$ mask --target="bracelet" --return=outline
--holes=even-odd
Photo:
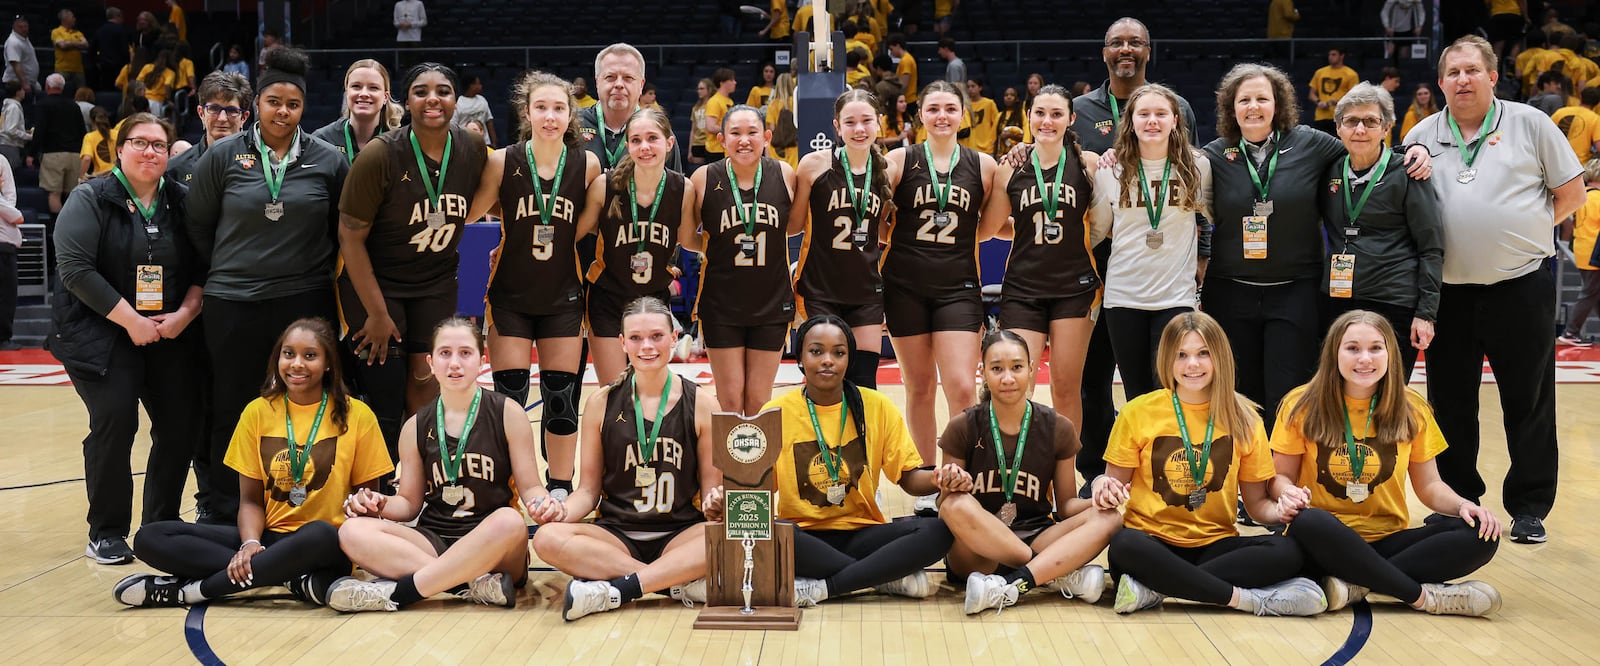
[[[261,542],[257,539],[250,539],[243,542],[239,548],[241,551],[247,546],[252,543],[263,548],[264,548]]]

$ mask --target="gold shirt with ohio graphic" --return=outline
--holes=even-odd
[[[1104,458],[1108,464],[1132,469],[1131,489],[1124,517],[1124,525],[1150,534],[1171,545],[1188,548],[1201,547],[1238,533],[1235,523],[1239,482],[1268,481],[1275,474],[1264,426],[1258,422],[1249,444],[1238,441],[1232,434],[1217,426],[1203,484],[1208,492],[1206,502],[1197,511],[1187,508],[1187,497],[1194,486],[1168,389],[1161,389],[1130,400],[1119,415],[1111,433]],[[1202,448],[1211,405],[1181,404],[1196,453]]]
[[[1306,387],[1300,386],[1285,395],[1271,442],[1271,449],[1276,452],[1302,456],[1297,484],[1311,488],[1311,506],[1329,511],[1369,543],[1409,528],[1406,482],[1409,464],[1429,461],[1448,447],[1424,396],[1408,389],[1407,397],[1411,407],[1423,414],[1423,427],[1408,441],[1393,443],[1368,443],[1366,430],[1369,399],[1344,398],[1356,444],[1367,451],[1360,481],[1369,485],[1369,498],[1360,503],[1348,500],[1344,484],[1355,480],[1351,472],[1347,445],[1342,441],[1331,447],[1308,441],[1302,430],[1302,418],[1290,422],[1291,406],[1298,402]]]
[[[319,404],[299,405],[280,397],[272,399],[258,398],[249,403],[241,415],[223,462],[242,476],[262,481],[265,487],[266,529],[281,533],[293,532],[307,522],[322,520],[339,526],[345,519],[343,503],[354,488],[394,470],[374,414],[363,402],[349,398],[346,430],[342,433],[333,420],[331,403],[325,415],[303,472],[302,481],[308,490],[306,502],[297,508],[289,503],[289,494],[294,484],[286,436],[284,407],[287,403],[295,426],[297,444],[310,433]]]
[[[838,446],[840,419],[843,403],[816,406],[817,417],[825,437],[842,456],[839,483],[848,486],[843,504],[836,506],[828,502],[826,490],[833,482],[828,472],[800,388],[769,401],[762,410],[778,406],[783,412],[783,452],[775,466],[779,500],[777,516],[808,530],[850,530],[888,522],[874,499],[881,473],[893,484],[905,473],[923,465],[898,409],[882,394],[870,389],[861,389],[867,437],[863,438],[856,428],[853,413],[844,427],[844,446]]]

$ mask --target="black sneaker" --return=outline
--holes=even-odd
[[[3,342],[0,342],[0,351],[18,351],[24,349],[24,346],[11,340],[7,340]]]
[[[1547,542],[1547,535],[1540,518],[1529,515],[1518,515],[1513,517],[1510,533],[1510,537],[1513,542],[1527,544]]]
[[[187,582],[179,578],[148,573],[127,576],[116,584],[113,591],[114,598],[121,603],[135,607],[176,607],[184,605],[182,598],[182,588]]]
[[[125,536],[95,540],[91,540],[85,551],[85,556],[92,559],[101,564],[114,565],[121,565],[131,563],[134,558],[134,554],[127,544]]]
[[[305,574],[286,581],[284,585],[293,597],[301,602],[317,606],[327,606],[327,592],[334,580],[333,578],[321,578],[314,574]]]

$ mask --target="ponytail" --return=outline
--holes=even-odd
[[[851,328],[844,320],[836,315],[828,314],[813,316],[800,325],[796,332],[796,339],[803,344],[807,334],[815,327],[821,325],[833,326],[841,331],[846,341],[847,351],[847,359],[854,360],[858,348]],[[868,435],[866,424],[863,394],[861,388],[846,377],[842,382],[843,399],[849,409],[857,431],[865,444]],[[847,376],[848,364],[844,370],[840,372],[841,376]]]
[[[637,201],[629,194],[629,185],[634,175],[635,165],[631,155],[623,155],[608,176],[608,184],[613,194],[607,213],[610,217],[621,220],[627,219],[626,212],[628,206],[637,206]],[[663,173],[663,179],[667,174]]]
[[[879,195],[883,203],[879,216],[879,220],[887,220],[895,210],[895,205],[893,199],[893,191],[887,177],[887,159],[875,139],[869,148],[874,163],[878,166],[877,170],[870,174],[872,190]],[[850,178],[852,174],[845,174],[846,178]]]

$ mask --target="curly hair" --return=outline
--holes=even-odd
[[[1230,143],[1237,143],[1242,137],[1234,107],[1239,89],[1246,81],[1260,77],[1267,80],[1272,90],[1274,105],[1272,124],[1274,131],[1281,132],[1289,131],[1299,123],[1299,110],[1296,92],[1291,81],[1283,71],[1271,65],[1254,63],[1243,63],[1233,67],[1222,79],[1216,91],[1217,116],[1216,127],[1219,137]]]
[[[557,87],[566,93],[569,120],[563,141],[569,149],[582,151],[584,144],[579,131],[578,107],[569,82],[553,74],[533,69],[523,74],[514,85],[512,91],[512,104],[518,113],[518,140],[529,140],[532,135],[532,128],[527,116],[527,109],[534,91],[546,87]]]

